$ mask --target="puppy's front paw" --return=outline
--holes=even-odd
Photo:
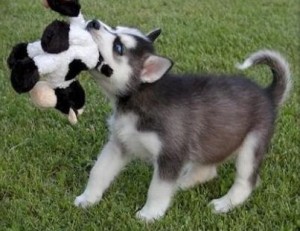
[[[152,210],[152,211],[147,208],[143,207],[145,208],[143,208],[135,214],[137,218],[146,222],[154,222],[154,221],[159,219],[160,218],[164,215],[164,212],[162,211],[156,211]]]
[[[83,208],[86,208],[91,206],[95,204],[101,200],[101,198],[88,196],[86,193],[81,194],[80,196],[76,197],[76,198],[74,202],[75,206]]]
[[[233,206],[229,197],[225,196],[221,197],[222,198],[212,200],[209,204],[212,208],[214,213],[218,214],[221,213],[226,213],[232,209],[233,207]]]

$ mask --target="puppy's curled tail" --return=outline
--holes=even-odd
[[[278,106],[282,105],[287,98],[292,85],[289,66],[286,60],[277,52],[270,50],[261,50],[251,54],[242,64],[237,64],[237,68],[243,70],[254,65],[264,64],[270,67],[273,74],[273,80],[271,84],[265,89],[271,96],[274,101],[275,105]]]

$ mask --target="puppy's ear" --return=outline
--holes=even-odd
[[[142,82],[147,83],[152,83],[158,80],[170,70],[173,64],[173,63],[170,59],[163,57],[154,55],[150,55],[144,62],[143,68],[141,74],[141,78]]]
[[[149,41],[153,42],[158,38],[161,33],[162,32],[160,28],[156,28],[158,29],[155,29],[147,34],[147,37],[151,40]]]
[[[56,20],[47,26],[43,33],[41,40],[41,45],[44,51],[49,53],[53,53],[56,54],[66,50],[69,48],[69,37],[70,25],[67,23],[63,21]]]

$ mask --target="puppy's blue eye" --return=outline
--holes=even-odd
[[[123,48],[122,44],[115,44],[114,46],[114,50],[117,54],[122,55],[123,53]]]
[[[124,46],[121,42],[119,38],[117,37],[114,42],[113,45],[113,51],[117,54],[121,56],[124,54]]]

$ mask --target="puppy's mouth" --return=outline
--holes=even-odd
[[[108,78],[113,74],[113,69],[105,62],[103,57],[99,51],[99,57],[98,62],[95,68],[95,69],[103,75]]]
[[[100,51],[99,52],[99,57],[95,70],[99,72],[103,75],[108,78],[112,76],[113,72],[113,70],[105,61]],[[97,20],[93,20],[89,22],[88,22],[86,26],[86,30],[90,32],[94,40],[98,40],[96,43],[100,42],[99,40],[101,40],[99,30],[100,32],[101,27],[101,23]],[[105,25],[104,28],[105,30]]]
[[[97,64],[95,68],[97,69],[104,63],[104,59],[101,53],[99,51],[99,58]]]

